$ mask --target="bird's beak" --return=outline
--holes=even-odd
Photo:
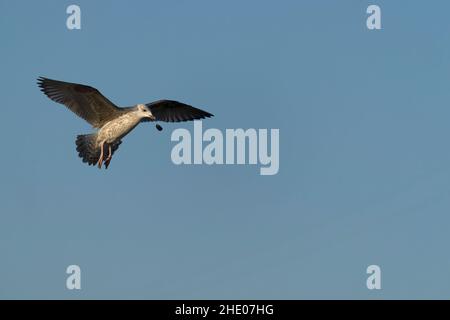
[[[149,119],[153,121],[157,120],[156,119],[156,117],[155,116],[151,114],[151,115],[148,116]]]

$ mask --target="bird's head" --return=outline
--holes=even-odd
[[[137,110],[138,115],[142,118],[148,118],[153,121],[156,120],[155,116],[154,116],[146,105],[142,104],[138,104],[136,108]]]

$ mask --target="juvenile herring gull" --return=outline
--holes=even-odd
[[[125,136],[141,122],[149,121],[177,122],[203,119],[214,115],[186,104],[171,100],[160,100],[145,104],[140,104],[130,107],[119,107],[106,98],[96,89],[90,86],[60,81],[39,77],[37,83],[43,93],[53,101],[63,104],[76,114],[98,129],[94,134],[78,135],[76,140],[77,150],[82,160],[90,165],[96,165],[101,169],[103,162],[107,170],[114,153],[121,143],[121,139]],[[162,127],[157,123],[156,128],[161,131]]]

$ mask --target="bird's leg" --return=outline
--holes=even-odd
[[[112,151],[111,144],[108,144],[109,153],[107,159],[105,161],[105,169],[107,169],[112,158]]]
[[[104,142],[102,142],[100,146],[101,150],[101,153],[99,159],[97,163],[98,168],[101,169],[103,163],[104,149],[103,151],[104,146]]]

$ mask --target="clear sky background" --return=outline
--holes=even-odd
[[[0,185],[0,298],[29,298],[220,299],[224,298],[285,299],[331,298],[450,298],[450,124],[450,2],[446,1],[144,1],[1,1],[0,6],[1,133]],[[91,84],[117,104],[125,106],[166,98],[188,102],[216,115],[203,123],[204,128],[280,128],[280,172],[274,176],[259,176],[259,166],[175,166],[170,160],[172,130],[180,127],[192,130],[192,123],[166,124],[161,134],[150,124],[142,124],[126,137],[107,171],[87,166],[76,156],[75,135],[92,131],[89,125],[60,105],[49,100],[36,87],[37,76]],[[78,264],[82,271],[82,291],[68,291],[65,286],[67,265]],[[371,291],[366,288],[366,268],[373,263],[382,268],[382,291]],[[82,9],[82,30],[69,31],[66,27],[66,7],[77,3]],[[367,5],[378,4],[382,11],[382,31],[369,31],[366,27]]]

